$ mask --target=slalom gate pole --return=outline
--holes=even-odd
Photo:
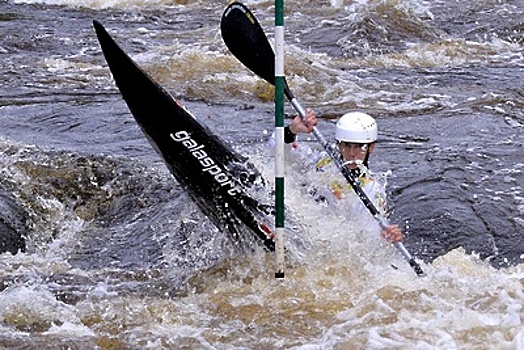
[[[285,101],[284,90],[285,83],[284,68],[284,0],[275,0],[275,79],[275,138],[276,142],[275,153],[275,211],[276,245],[275,249],[276,259],[276,267],[275,278],[284,278],[285,253],[284,230],[285,215],[284,212],[284,189],[285,167],[284,144],[284,105]]]

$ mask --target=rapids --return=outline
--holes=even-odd
[[[336,118],[349,110],[364,110],[378,119],[380,140],[369,163],[372,169],[389,175],[390,219],[405,229],[407,245],[428,275],[419,279],[393,247],[379,239],[372,217],[348,217],[312,200],[304,192],[304,184],[316,183],[315,175],[289,166],[286,176],[286,202],[297,225],[308,234],[312,246],[288,261],[285,280],[274,280],[274,256],[254,247],[242,254],[235,250],[225,233],[216,230],[178,186],[137,126],[112,81],[90,23],[98,19],[122,47],[163,86],[186,105],[191,112],[253,162],[271,184],[275,166],[265,143],[273,128],[273,89],[245,69],[228,51],[220,38],[219,21],[227,0],[0,0],[0,121],[1,192],[15,216],[16,231],[24,233],[25,253],[0,253],[0,349],[28,349],[523,349],[524,257],[523,133],[524,1],[299,0],[286,2],[286,68],[289,85],[304,106],[314,108],[321,118],[319,129],[331,139]],[[273,1],[251,0],[246,1],[272,41]],[[300,139],[314,147],[314,140]]]

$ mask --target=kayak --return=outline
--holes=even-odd
[[[150,143],[164,161],[167,167],[177,182],[219,230],[227,231],[235,241],[252,241],[254,237],[262,246],[271,251],[275,250],[273,207],[254,198],[253,189],[265,183],[261,175],[247,159],[235,151],[194,116],[177,100],[156,82],[127,55],[108,33],[101,23],[95,20],[93,24],[104,56],[117,86],[132,115]]]

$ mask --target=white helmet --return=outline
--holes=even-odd
[[[374,118],[373,118],[367,114],[360,112],[351,112],[343,115],[338,121],[336,125],[336,132],[335,137],[337,141],[360,143],[371,143],[377,141],[378,133],[377,124]]]

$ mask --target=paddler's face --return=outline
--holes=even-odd
[[[374,143],[368,144],[357,143],[345,142],[340,142],[338,143],[342,158],[348,169],[352,170],[356,169],[359,165],[363,163],[367,156],[367,155],[371,153],[374,147]]]

